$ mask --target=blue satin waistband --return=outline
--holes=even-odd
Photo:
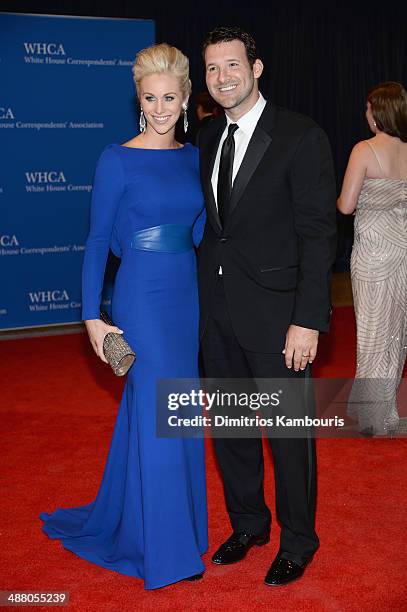
[[[192,229],[189,225],[166,224],[144,229],[134,233],[132,238],[131,247],[135,249],[141,250],[172,253],[176,253],[188,251],[193,248]]]

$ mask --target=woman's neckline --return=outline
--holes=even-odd
[[[134,150],[147,151],[178,151],[183,150],[186,146],[192,144],[187,142],[183,146],[174,148],[152,148],[136,147],[132,147],[116,143],[115,144],[121,148],[124,149]]]

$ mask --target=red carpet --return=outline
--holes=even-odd
[[[205,557],[207,569],[204,579],[197,583],[180,583],[155,591],[144,592],[141,581],[100,568],[81,559],[62,548],[59,542],[50,540],[41,532],[40,512],[89,503],[97,493],[113,430],[122,383],[93,354],[84,334],[13,340],[0,342],[2,361],[2,445],[0,551],[0,590],[70,591],[69,609],[85,611],[113,610],[167,610],[182,612],[191,610],[240,611],[259,609],[292,612],[401,611],[406,609],[405,588],[407,573],[406,519],[407,491],[407,439],[317,440],[319,485],[317,524],[321,547],[301,580],[285,587],[275,588],[263,586],[263,578],[277,550],[279,529],[275,522],[269,546],[251,550],[246,560],[237,565],[221,567],[210,564],[210,556],[230,531],[224,507],[222,490],[210,443],[207,451],[210,528],[210,551]],[[332,334],[322,339],[316,373],[325,376],[352,376],[354,369],[354,327],[352,309],[343,307],[335,310]],[[274,509],[272,465],[270,454],[266,451],[266,485],[269,504]]]

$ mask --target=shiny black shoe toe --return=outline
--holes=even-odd
[[[203,572],[198,574],[197,574],[187,577],[184,579],[183,580],[192,582],[200,580],[203,578]]]
[[[299,578],[303,575],[306,565],[300,565],[277,555],[268,572],[264,581],[267,586],[281,586],[289,583]]]
[[[268,543],[270,539],[270,534],[267,532],[257,535],[249,534],[241,532],[234,532],[231,537],[226,540],[215,553],[212,558],[212,562],[216,564],[232,564],[242,560],[253,545],[262,546]]]

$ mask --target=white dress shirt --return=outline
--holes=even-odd
[[[266,104],[266,101],[259,91],[259,99],[253,107],[236,122],[239,127],[234,133],[235,149],[232,178],[232,186],[246,152],[249,143],[256,126]],[[227,123],[220,140],[215,160],[211,181],[216,204],[217,207],[217,188],[220,160],[222,146],[227,136],[229,124],[234,123],[226,114]],[[222,274],[222,270],[220,266],[218,274]]]
[[[240,128],[234,132],[235,149],[232,178],[232,186],[245,154],[250,140],[265,106],[267,102],[259,91],[259,99],[253,107],[236,122]],[[211,181],[216,204],[217,206],[217,187],[220,159],[221,151],[223,143],[227,136],[229,125],[234,122],[226,115],[227,123],[220,140],[215,160]]]

